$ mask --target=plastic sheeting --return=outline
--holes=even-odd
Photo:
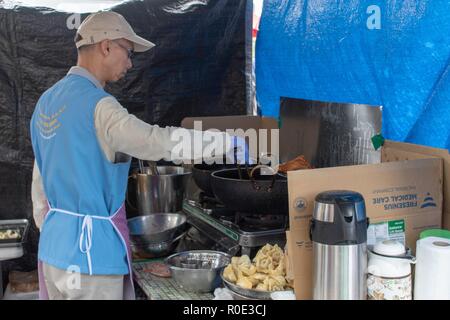
[[[157,47],[145,53],[137,53],[133,61],[134,66],[123,80],[106,88],[132,113],[151,124],[168,125],[179,125],[184,117],[246,114],[246,88],[248,63],[246,59],[246,33],[251,33],[251,24],[246,24],[247,0],[146,0],[125,2],[113,8],[127,19],[137,33],[155,43]],[[0,219],[25,218],[32,220],[30,191],[33,156],[29,133],[29,122],[37,100],[44,91],[65,75],[69,68],[76,63],[76,50],[73,41],[77,26],[88,15],[60,12],[46,8],[12,7],[10,0],[7,7],[3,7],[0,0],[0,175]],[[30,251],[36,253],[37,240],[30,238]],[[29,233],[33,238],[38,231]],[[28,263],[35,263],[34,257]]]
[[[256,69],[257,96],[261,114],[278,117],[280,97],[287,97],[326,101],[379,105],[383,105],[383,135],[387,138],[398,141],[403,141],[450,149],[450,0],[403,0],[371,1],[283,0],[265,0],[257,42]]]
[[[212,116],[246,114],[246,89],[245,20],[246,0],[204,0],[154,1],[131,1],[113,8],[126,17],[137,33],[154,42],[157,46],[148,52],[137,54],[133,61],[134,66],[125,79],[106,88],[128,109],[148,122],[162,125],[179,125],[183,118],[189,116]],[[66,74],[70,66],[76,64],[76,51],[73,41],[76,26],[87,14],[78,16],[53,10],[17,7],[14,11],[0,8],[0,134],[2,138],[0,145],[0,160],[11,163],[30,162],[32,152],[29,143],[29,120],[40,94]]]

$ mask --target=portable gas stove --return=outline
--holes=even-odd
[[[273,245],[277,244],[283,249],[286,242],[286,237],[285,233],[288,226],[288,215],[255,215],[248,213],[233,212],[226,208],[218,202],[210,201],[204,201],[184,200],[183,205],[183,211],[187,216],[187,222],[205,236],[214,242],[217,249],[228,253],[233,256],[239,253],[242,255],[246,254],[250,256],[262,246],[268,243]]]

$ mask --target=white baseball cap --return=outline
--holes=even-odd
[[[137,35],[123,16],[115,12],[109,11],[107,12],[100,12],[91,14],[87,17],[84,20],[80,25],[77,31],[77,36],[76,47],[79,48],[84,45],[94,44],[106,39],[113,40],[123,38],[133,42],[135,52],[144,52],[155,46],[155,44]]]

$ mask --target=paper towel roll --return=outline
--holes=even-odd
[[[417,241],[416,252],[416,265],[415,272],[414,295],[414,300],[450,300],[450,239],[435,237],[427,237]]]

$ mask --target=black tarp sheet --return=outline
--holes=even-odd
[[[148,52],[136,54],[132,62],[134,66],[123,80],[106,87],[130,112],[149,123],[161,125],[179,125],[183,118],[189,116],[213,116],[246,114],[246,34],[251,28],[251,24],[246,23],[246,0],[146,0],[126,2],[111,9],[122,14],[139,35],[155,43],[156,47]],[[87,16],[41,8],[20,7],[4,8],[0,2],[0,219],[33,218],[30,192],[32,165],[34,159],[30,142],[29,122],[36,103],[40,95],[62,77],[76,61],[76,50],[73,42],[77,19],[81,21]],[[33,223],[25,249],[25,257],[3,263],[4,269],[35,269],[38,233]]]

